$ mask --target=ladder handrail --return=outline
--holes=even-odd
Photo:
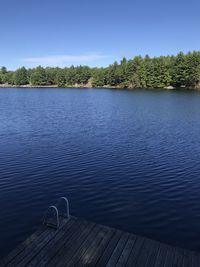
[[[70,217],[69,210],[69,202],[67,198],[65,197],[61,197],[58,201],[56,207],[57,205],[58,211],[59,216],[66,218],[69,218]],[[59,204],[62,202],[66,203],[65,204],[65,212],[63,213],[61,213],[59,209]]]
[[[44,225],[58,229],[59,227],[59,215],[57,207],[53,205],[49,206],[43,218],[43,223]],[[48,222],[47,217],[48,213],[51,209],[52,210],[55,212],[56,219],[56,223]]]
[[[67,219],[71,218],[70,217],[69,208],[69,202],[67,198],[65,197],[60,197],[56,205],[53,205],[49,206],[46,212],[43,217],[43,225],[44,225],[58,229],[60,225],[60,221],[59,217],[63,217]],[[48,221],[48,213],[49,215],[52,210],[52,214],[55,218],[55,222]],[[60,207],[61,202],[65,203],[64,204],[64,212],[63,212],[59,209]]]

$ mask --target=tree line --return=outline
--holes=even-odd
[[[53,85],[61,87],[77,86],[100,87],[132,88],[160,88],[173,87],[177,88],[181,87],[192,88],[200,88],[200,51],[195,51],[184,54],[182,51],[175,56],[171,56],[149,57],[147,54],[145,57],[137,56],[132,59],[128,60],[124,57],[119,63],[115,62],[107,67],[97,68],[91,68],[87,66],[73,66],[64,68],[54,67],[48,67],[44,68],[40,66],[31,69],[27,69],[24,67],[20,68],[15,71],[8,71],[5,66],[0,68],[0,84],[21,86],[25,85],[38,86],[51,86]]]

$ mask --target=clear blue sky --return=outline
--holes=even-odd
[[[30,67],[37,65],[50,66],[56,65],[63,66],[82,64],[86,64],[92,66],[104,66],[109,64],[116,60],[120,60],[123,56],[130,58],[138,54],[154,56],[170,54],[174,54],[180,51],[186,52],[190,50],[200,50],[200,0],[107,0],[5,0],[7,1],[0,0],[1,7],[0,24],[0,32],[1,36],[0,47],[0,65],[5,65],[11,70],[23,65]]]

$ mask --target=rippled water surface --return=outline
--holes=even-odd
[[[37,228],[40,224],[42,216],[48,206],[55,203],[58,197],[65,196],[69,197],[72,214],[100,223],[108,225],[175,245],[191,249],[200,250],[200,93],[184,91],[129,91],[94,89],[0,89],[0,247],[0,254],[3,256]]]

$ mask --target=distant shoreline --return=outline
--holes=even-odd
[[[67,85],[63,86],[53,85],[29,85],[31,84],[23,85],[14,85],[4,84],[0,84],[0,88],[39,88],[64,88],[68,89],[72,88],[77,89],[81,88],[88,89],[98,89],[102,88],[105,89],[109,89],[128,90],[138,90],[142,89],[149,90],[153,89],[158,90],[189,90],[200,91],[200,88],[198,87],[194,88],[184,87],[174,87],[170,86],[162,88],[134,88],[111,86],[91,86],[87,84],[85,85],[82,84],[78,85]]]
[[[29,84],[25,85],[14,85],[4,84],[0,84],[0,88],[60,88],[56,85],[43,85],[45,86],[41,85],[34,85],[34,86]]]
[[[112,64],[106,67],[73,66],[61,68],[57,67],[45,67],[39,66],[27,69],[24,67],[19,68],[14,71],[8,70],[4,66],[0,68],[0,87],[14,87],[31,88],[35,87],[40,88],[55,88],[59,87],[84,88],[105,88],[128,89],[132,90],[141,88],[142,89],[165,89],[169,90],[178,89],[182,90],[189,89],[200,90],[200,50],[186,53],[180,52],[174,56],[149,57],[147,54],[145,57],[137,56],[128,60],[124,58],[119,62],[116,61]]]

